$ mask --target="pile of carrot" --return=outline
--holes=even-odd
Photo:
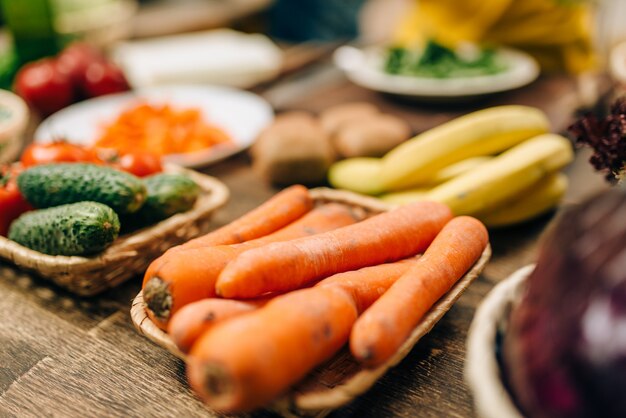
[[[334,355],[344,345],[349,344],[352,355],[366,367],[377,367],[387,362],[409,337],[412,331],[430,309],[477,261],[488,244],[488,234],[483,224],[471,217],[453,217],[447,206],[433,202],[419,202],[366,218],[365,213],[339,203],[329,203],[316,206],[305,188],[294,185],[229,225],[167,252],[150,266],[144,279],[143,291],[150,319],[167,332],[182,352],[186,353],[189,383],[211,407],[224,412],[248,411],[265,405],[284,393],[314,368]]]
[[[202,113],[199,109],[192,108],[179,110],[169,105],[154,105],[146,103],[140,103],[122,112],[112,123],[105,126],[101,135],[96,142],[96,147],[114,149],[124,154],[128,153],[149,152],[162,156],[170,154],[187,153],[205,150],[220,144],[228,145],[233,143],[228,134],[221,129],[204,121]]]

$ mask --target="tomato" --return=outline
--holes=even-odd
[[[58,68],[57,63],[54,59],[47,58],[25,65],[18,71],[15,81],[15,91],[39,113],[43,116],[49,115],[71,104],[73,100],[73,87],[70,78]]]
[[[92,62],[102,62],[106,59],[96,48],[86,43],[77,42],[71,44],[58,55],[57,61],[59,70],[67,75],[70,79],[74,87],[75,93],[77,97],[83,96],[82,88],[86,75],[87,69]]]
[[[94,151],[81,146],[72,144],[65,142],[54,142],[43,144],[30,144],[24,151],[21,158],[21,162],[24,167],[28,167],[41,164],[63,162],[84,162],[99,163],[100,161]]]
[[[0,236],[6,236],[11,223],[23,213],[34,208],[24,199],[19,190],[15,180],[20,171],[16,169],[5,168],[0,168]]]
[[[114,64],[110,62],[94,61],[89,64],[86,69],[84,79],[81,87],[84,94],[88,97],[93,97],[126,91],[130,88],[122,71]]]
[[[113,162],[113,167],[117,168],[135,175],[139,177],[143,177],[158,173],[162,171],[161,159],[158,155],[147,153],[131,153],[120,156],[114,164]]]

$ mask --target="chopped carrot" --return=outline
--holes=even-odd
[[[370,367],[376,367],[386,362],[408,338],[415,327],[432,306],[468,271],[481,255],[488,243],[488,233],[483,224],[474,218],[464,216],[455,218],[447,224],[415,265],[390,287],[388,291],[369,308],[357,321],[350,336],[350,346],[353,356]]]
[[[151,269],[144,279],[143,293],[149,317],[164,330],[171,315],[187,304],[201,299],[215,297],[215,283],[220,272],[234,258],[248,249],[260,247],[271,242],[283,241],[324,232],[357,222],[362,219],[361,215],[344,204],[330,203],[316,208],[298,220],[273,234],[254,240],[232,245],[210,246],[180,250],[174,253],[158,266]]]
[[[123,153],[148,152],[160,155],[187,153],[205,150],[220,144],[232,144],[230,137],[221,129],[205,122],[199,109],[188,109],[178,110],[169,105],[153,105],[146,103],[139,103],[133,107],[126,109],[111,123],[104,127],[104,131],[94,145],[99,148],[111,148]]]
[[[337,273],[396,260],[415,255],[426,248],[452,216],[449,208],[440,203],[424,201],[406,205],[395,210],[377,215],[361,222],[331,231],[286,242],[277,242],[243,252],[222,270],[216,284],[216,294],[228,298],[255,298],[269,292],[284,292],[299,288],[312,281]]]

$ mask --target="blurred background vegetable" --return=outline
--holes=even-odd
[[[544,239],[535,270],[527,280],[527,289],[520,304],[513,310],[504,343],[504,356],[507,379],[524,414],[530,417],[622,417],[626,415],[626,400],[623,395],[623,389],[626,385],[626,345],[621,335],[625,321],[626,279],[626,190],[614,189],[590,199],[578,207],[571,208],[562,216]]]

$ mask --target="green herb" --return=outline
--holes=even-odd
[[[431,40],[421,52],[395,47],[389,49],[385,67],[385,71],[391,74],[433,78],[450,78],[469,77],[496,74],[506,70],[506,65],[499,60],[495,51],[491,49],[481,49],[476,56],[470,59],[461,57],[454,51],[436,42]]]

